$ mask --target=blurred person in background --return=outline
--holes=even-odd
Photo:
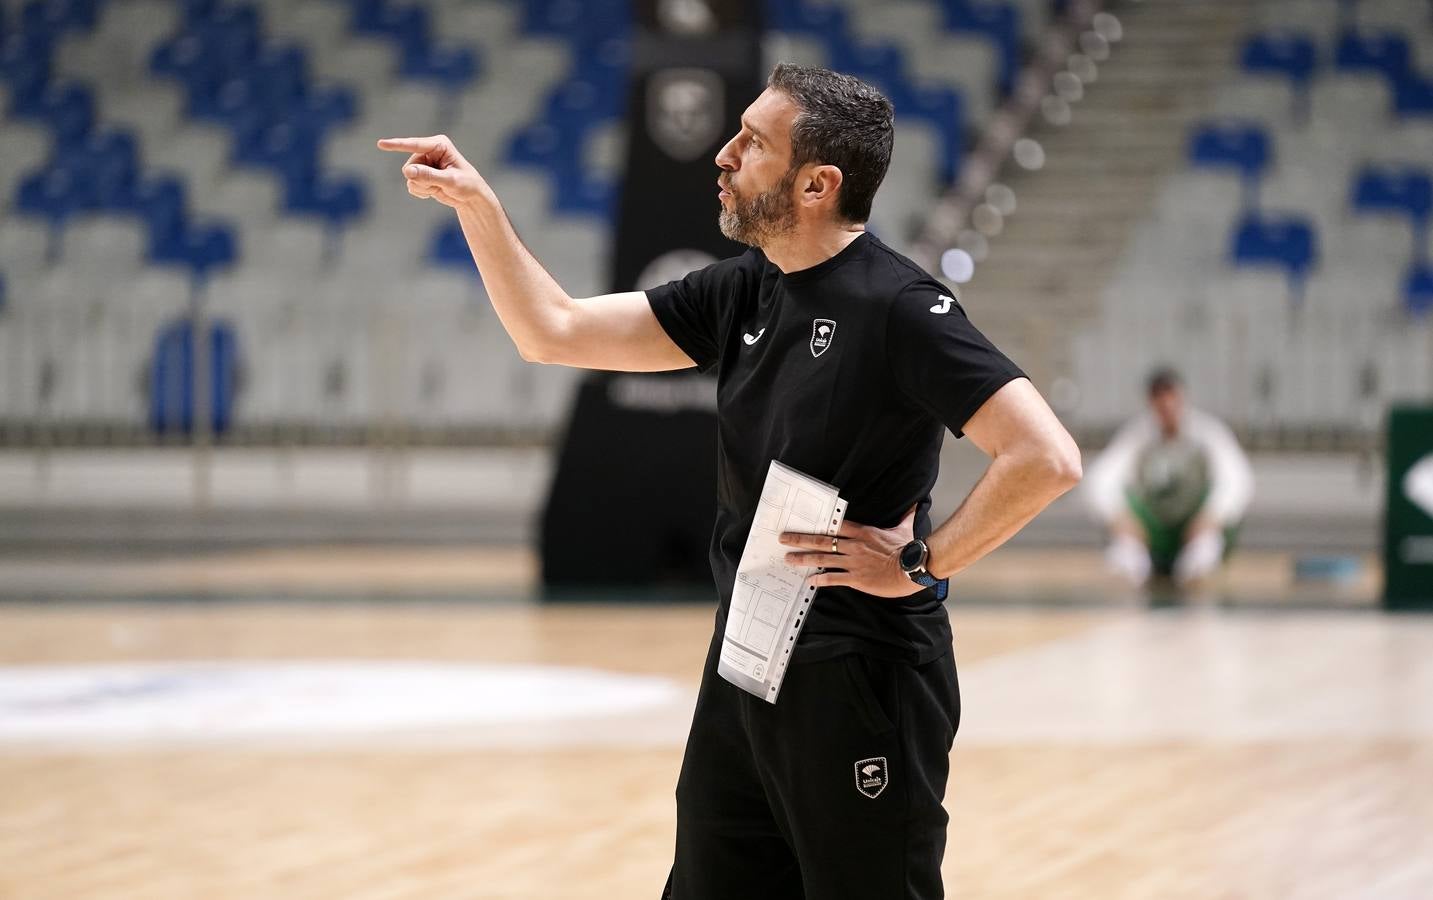
[[[1107,567],[1137,587],[1154,575],[1173,578],[1181,587],[1198,583],[1215,572],[1229,551],[1252,494],[1252,471],[1248,460],[1229,428],[1219,419],[1186,403],[1182,379],[1173,369],[1160,368],[1148,380],[1148,411],[1124,425],[1085,473],[1084,494],[1094,513],[1110,529],[1111,537],[1105,556]]]

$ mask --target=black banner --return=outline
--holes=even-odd
[[[690,373],[637,375],[600,373],[589,376],[578,393],[541,524],[543,584],[577,598],[571,587],[689,583],[711,587],[708,547],[715,517],[715,379]],[[637,31],[628,96],[626,167],[611,268],[614,291],[646,290],[745,249],[719,233],[715,154],[739,128],[740,114],[763,89],[760,4],[751,0],[636,0]]]
[[[759,4],[734,0],[647,0],[638,4],[640,28],[633,49],[633,65],[628,100],[626,176],[620,202],[612,288],[619,291],[647,288],[683,275],[702,264],[741,253],[745,248],[724,238],[717,228],[716,153],[739,128],[740,113],[757,97],[763,85]],[[680,30],[703,25],[707,30]]]

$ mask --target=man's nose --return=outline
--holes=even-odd
[[[729,141],[720,149],[715,158],[715,164],[720,168],[726,171],[734,171],[737,167],[737,157],[732,151],[732,146],[735,140],[734,138]]]

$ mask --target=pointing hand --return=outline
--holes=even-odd
[[[411,154],[402,168],[409,193],[416,197],[434,199],[445,205],[456,208],[491,195],[491,190],[478,172],[459,152],[451,140],[445,134],[429,137],[391,138],[378,140],[377,146],[384,151],[405,152]]]

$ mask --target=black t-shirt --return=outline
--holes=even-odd
[[[929,512],[945,427],[959,436],[966,421],[997,389],[1024,374],[970,323],[950,290],[870,234],[862,234],[835,256],[807,270],[784,274],[756,248],[646,292],[654,314],[673,341],[705,372],[715,371],[718,383],[718,510],[710,557],[720,598],[716,627],[722,632],[738,565],[772,459],[840,488],[850,521],[885,528],[894,527],[916,503],[915,534],[922,537],[931,531]],[[903,599],[880,598],[843,587],[827,587],[816,594],[792,661],[815,660],[854,650],[920,665],[938,657],[950,648],[951,632],[945,607],[929,588]]]

